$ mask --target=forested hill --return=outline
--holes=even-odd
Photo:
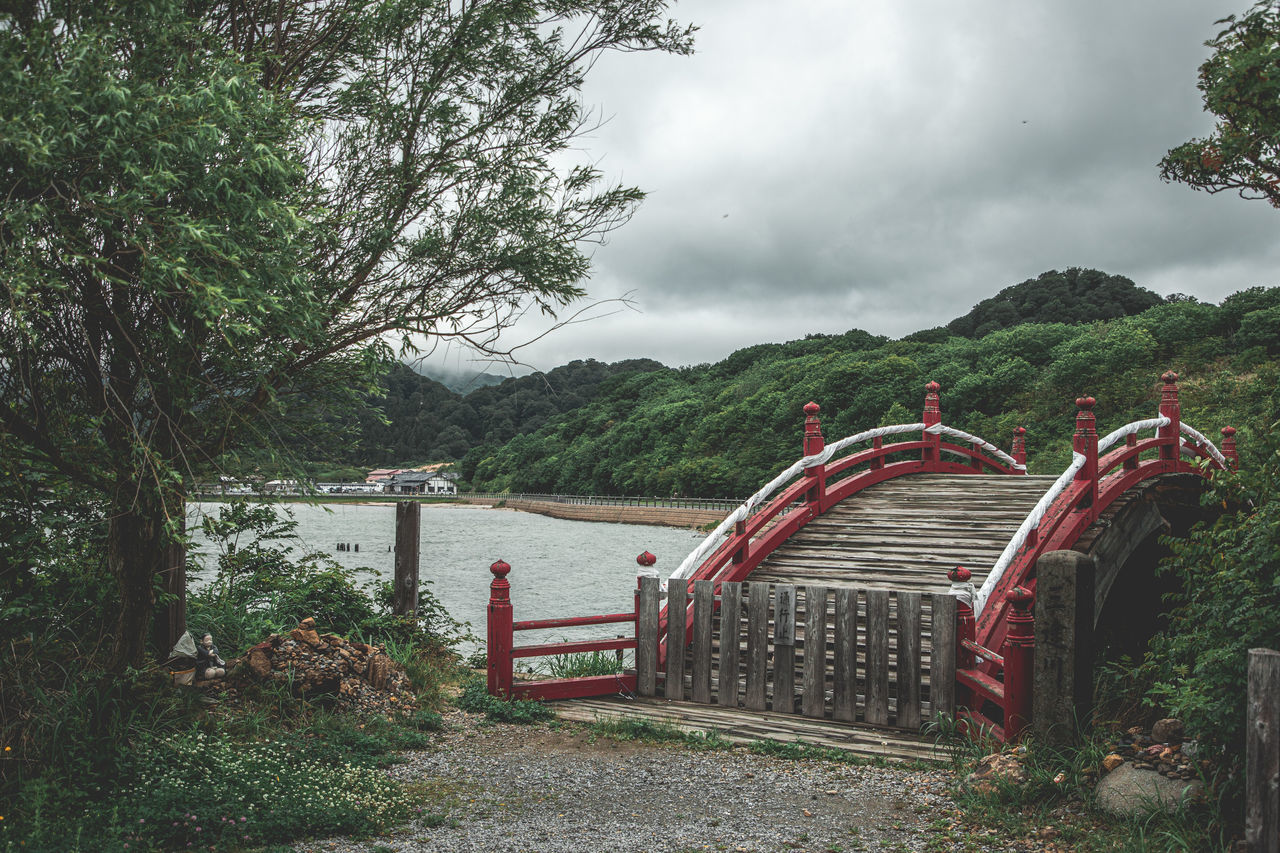
[[[360,421],[359,438],[342,461],[353,465],[368,466],[406,465],[461,459],[473,446],[500,444],[522,433],[537,430],[558,414],[576,409],[609,388],[609,381],[619,376],[667,369],[656,360],[638,359],[609,364],[591,360],[578,360],[549,371],[512,379],[477,389],[464,396],[400,363],[394,366],[383,381],[384,394],[378,402],[387,422],[367,413]]]
[[[1253,438],[1280,417],[1276,388],[1280,373],[1280,288],[1251,288],[1214,305],[1179,296],[1165,302],[1123,280],[1083,270],[1051,275],[1066,291],[1083,281],[1103,285],[1116,298],[1093,301],[1086,286],[1073,302],[1055,301],[1076,311],[1099,313],[1081,322],[1044,322],[1060,309],[1036,292],[1035,284],[1055,285],[1045,277],[1007,289],[950,326],[891,341],[859,331],[742,349],[717,364],[618,375],[582,406],[549,412],[543,426],[505,441],[497,432],[465,455],[461,474],[477,489],[540,492],[741,497],[749,494],[801,454],[802,406],[811,399],[821,404],[824,432],[831,441],[876,425],[918,421],[926,381],[941,382],[943,421],[1007,447],[1014,426],[1025,425],[1032,472],[1059,472],[1069,460],[1076,396],[1095,395],[1100,431],[1155,414],[1159,373],[1172,368],[1182,376],[1184,420],[1212,436],[1228,422],[1240,429],[1241,456],[1247,459]]]

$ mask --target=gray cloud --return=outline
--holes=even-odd
[[[671,364],[713,361],[742,346],[858,327],[893,336],[944,323],[1000,289],[1049,269],[1080,265],[1126,275],[1159,293],[1181,292],[1216,301],[1237,289],[1274,282],[1276,213],[1267,206],[1160,184],[1156,163],[1168,148],[1212,128],[1194,85],[1217,19],[1248,7],[1244,1],[1120,3],[1091,0],[1031,4],[825,0],[786,4],[760,0],[691,0],[674,6],[673,16],[700,25],[696,56],[613,55],[594,68],[583,97],[609,120],[581,144],[581,153],[613,179],[640,186],[650,194],[637,216],[597,251],[588,291],[598,299],[630,292],[641,310],[563,329],[524,351],[525,361],[544,369],[574,358],[653,357]]]

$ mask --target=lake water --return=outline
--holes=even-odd
[[[483,640],[491,574],[488,567],[499,558],[509,563],[514,618],[518,620],[631,612],[637,572],[636,556],[646,549],[658,556],[657,569],[664,578],[696,547],[705,534],[677,528],[563,520],[529,513],[468,505],[424,504],[421,511],[420,575],[453,618],[471,623],[474,635]],[[278,512],[291,511],[297,524],[295,551],[320,551],[348,568],[367,567],[386,580],[393,578],[394,504],[332,504],[316,506],[292,503],[277,505]],[[516,637],[517,645],[568,638],[607,637],[630,631],[625,624],[542,632],[523,632]],[[212,565],[217,552],[199,533],[199,517],[205,513],[217,514],[218,503],[191,503],[188,521],[203,564]],[[337,543],[359,544],[359,552],[335,550]]]

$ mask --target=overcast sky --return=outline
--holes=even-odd
[[[634,218],[594,252],[594,271],[586,286],[594,300],[630,295],[636,308],[560,330],[520,352],[523,362],[543,371],[576,358],[652,357],[672,366],[715,361],[744,346],[858,328],[894,337],[945,323],[1001,289],[1052,269],[1089,267],[1124,276],[1163,295],[1177,291],[1215,302],[1247,286],[1277,284],[1279,210],[1224,194],[1212,196],[1159,181],[1157,163],[1167,149],[1213,128],[1194,84],[1218,18],[1248,9],[1248,0],[1042,0],[1030,3],[984,0],[686,0],[673,5],[673,18],[699,26],[694,56],[608,55],[593,70],[582,96],[608,122],[581,143],[581,154],[612,179],[647,190],[648,197]],[[469,354],[452,350],[433,355],[430,364],[475,370]],[[535,330],[517,327],[510,342]]]

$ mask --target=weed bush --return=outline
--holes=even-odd
[[[467,681],[456,701],[458,707],[470,712],[485,714],[488,719],[499,722],[529,724],[554,718],[554,713],[545,703],[529,700],[504,700],[493,696],[488,693],[485,680],[475,676]]]
[[[1166,539],[1174,554],[1161,567],[1181,581],[1181,591],[1170,597],[1174,606],[1167,629],[1152,639],[1145,666],[1155,681],[1148,700],[1182,719],[1193,736],[1220,750],[1228,762],[1238,762],[1243,754],[1246,713],[1247,650],[1253,647],[1280,648],[1280,437],[1273,432],[1264,439],[1259,466],[1243,466],[1238,473],[1217,475],[1205,501],[1219,504],[1226,512],[1214,522],[1197,525],[1185,539]]]

